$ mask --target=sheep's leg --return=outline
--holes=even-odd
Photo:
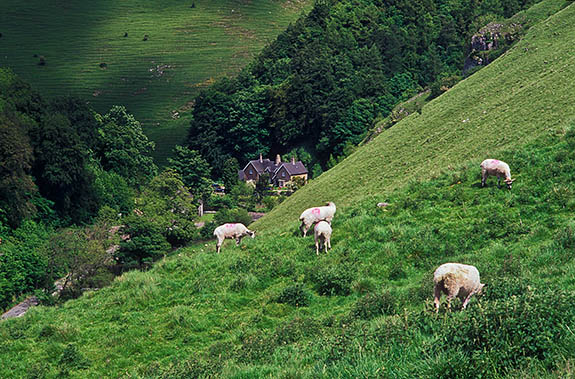
[[[474,293],[472,292],[468,294],[468,295],[465,299],[462,305],[462,309],[465,309],[468,303],[469,302],[471,297]]]
[[[451,311],[451,302],[454,297],[455,296],[448,295],[447,298],[447,305],[448,311]]]
[[[482,174],[481,187],[484,187],[486,184],[487,174],[485,170],[482,170]]]
[[[219,238],[218,237],[216,248],[216,252],[219,253],[220,253],[221,247],[223,243],[223,240]]]
[[[315,243],[316,251],[316,255],[319,255],[319,241],[318,236],[315,236]]]
[[[331,241],[332,240],[328,239],[328,246],[330,250],[331,248]]]
[[[439,311],[441,294],[441,290],[440,286],[436,284],[434,288],[434,302],[436,310],[436,313],[440,312]]]
[[[238,237],[236,237],[236,246],[239,246],[241,244],[242,236]]]
[[[306,237],[308,229],[309,229],[307,225],[306,224],[301,226],[303,226],[303,236]]]
[[[497,181],[498,185],[498,188],[501,188],[500,181],[501,183],[501,178],[499,175],[497,178],[498,183]]]

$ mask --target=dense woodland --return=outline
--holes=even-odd
[[[363,138],[375,120],[387,116],[396,104],[407,99],[425,87],[436,86],[443,81],[451,82],[462,74],[464,61],[469,49],[471,35],[488,22],[508,17],[538,1],[532,0],[445,1],[441,0],[410,1],[352,0],[319,0],[309,14],[291,25],[272,43],[236,78],[219,81],[196,97],[188,139],[189,147],[200,152],[213,168],[213,173],[217,178],[229,164],[228,159],[234,156],[241,164],[261,153],[265,156],[288,153],[298,155],[296,148],[313,156],[315,174],[332,165]]]

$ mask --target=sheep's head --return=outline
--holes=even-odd
[[[512,183],[516,180],[514,179],[509,178],[505,179],[505,181],[506,184],[508,189],[511,190],[512,186]]]
[[[255,238],[255,231],[249,231],[251,238]]]
[[[479,287],[476,293],[479,294],[481,294],[483,290],[483,288],[487,285],[483,283],[480,283]]]

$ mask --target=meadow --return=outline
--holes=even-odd
[[[127,273],[117,278],[112,285],[56,307],[37,307],[24,317],[0,323],[0,377],[216,377],[363,377],[426,378],[573,377],[575,360],[575,222],[575,110],[572,102],[573,50],[575,6],[571,5],[530,29],[522,41],[502,57],[424,106],[421,113],[407,117],[296,193],[251,227],[259,231],[255,239],[245,239],[240,248],[227,241],[219,254],[215,254],[215,241],[186,247],[157,262],[149,271]],[[476,265],[486,286],[485,294],[473,297],[467,310],[433,312],[432,273],[437,266],[448,261]],[[297,217],[304,208],[329,200],[339,205],[333,224],[332,251],[316,256],[312,237],[300,237]],[[511,191],[497,187],[494,177],[481,189],[479,163],[489,155],[508,162],[516,180]],[[390,202],[389,208],[376,208],[379,201]]]
[[[88,100],[99,113],[106,113],[112,105],[124,105],[142,122],[149,137],[157,143],[156,159],[163,164],[174,145],[183,141],[188,131],[191,102],[201,89],[219,78],[236,73],[262,48],[311,5],[305,0],[262,0],[242,1],[238,0],[212,1],[201,0],[158,2],[136,0],[122,1],[108,0],[89,3],[78,0],[64,2],[56,1],[26,1],[5,0],[0,3],[0,66],[9,66],[23,79],[48,96],[74,95]],[[42,58],[46,65],[39,65]]]

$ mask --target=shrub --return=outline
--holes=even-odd
[[[240,208],[234,208],[232,209],[222,209],[215,214],[214,218],[214,222],[218,225],[226,223],[241,223],[247,226],[252,222],[251,217],[246,209]]]
[[[397,301],[395,295],[388,291],[380,293],[370,293],[359,299],[354,305],[351,314],[353,317],[368,320],[381,315],[390,315],[395,313],[397,306]]]
[[[169,252],[170,246],[163,234],[164,230],[156,223],[143,217],[131,216],[126,218],[123,233],[128,234],[131,239],[120,242],[120,248],[116,253],[116,257],[120,263],[129,264],[138,264],[149,263]]]
[[[87,368],[90,364],[89,360],[72,344],[68,344],[60,357],[58,364],[59,366],[64,368],[81,369]]]
[[[312,273],[312,279],[316,286],[317,292],[321,295],[326,295],[330,296],[337,295],[341,295],[346,296],[350,294],[351,290],[351,284],[353,277],[350,268],[343,265],[338,265],[336,266],[327,267],[316,270]]]
[[[310,293],[304,289],[301,285],[297,284],[295,285],[286,287],[280,294],[277,299],[277,302],[291,305],[295,307],[304,307],[309,305],[311,297]]]

